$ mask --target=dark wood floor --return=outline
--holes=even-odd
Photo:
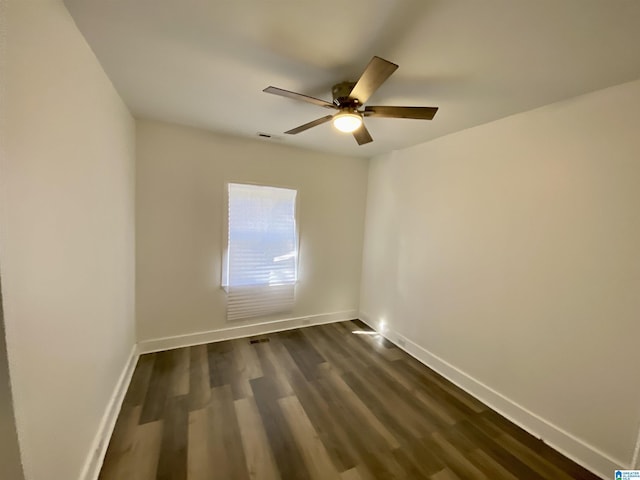
[[[189,479],[342,479],[481,479],[540,480],[594,479],[598,478],[545,445],[377,335],[353,334],[371,330],[358,320],[289,331],[256,338],[235,340],[144,355],[140,358],[115,429],[100,477],[104,480]]]

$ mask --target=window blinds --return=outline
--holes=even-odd
[[[295,284],[297,277],[297,236],[295,216],[296,190],[272,187],[230,183],[229,187],[228,236],[228,246],[225,278],[223,282],[227,291],[227,320],[233,320],[264,315],[289,310],[293,307]]]

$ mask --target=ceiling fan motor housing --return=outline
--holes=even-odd
[[[334,104],[338,106],[353,106],[355,109],[359,103],[356,99],[350,99],[349,96],[351,92],[356,84],[356,82],[350,82],[346,81],[337,84],[332,87],[332,92]]]

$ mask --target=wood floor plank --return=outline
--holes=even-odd
[[[378,454],[366,454],[363,458],[364,465],[373,478],[390,479],[396,479],[400,480],[410,478],[408,473],[401,464],[397,462],[394,456],[390,451],[386,453]]]
[[[483,403],[471,396],[455,385],[441,376],[431,369],[426,367],[416,360],[410,357],[406,357],[405,363],[422,377],[435,384],[436,384],[459,402],[475,413],[480,413],[488,409]]]
[[[482,449],[478,448],[467,454],[467,458],[480,470],[492,480],[520,480],[520,479],[507,470],[484,452]]]
[[[501,431],[515,439],[532,451],[561,469],[573,479],[586,480],[598,480],[600,478],[561,454],[547,445],[541,440],[531,435],[521,428],[492,410],[488,410],[480,413],[480,421],[485,423],[489,422]]]
[[[445,468],[445,463],[434,453],[433,449],[427,448],[421,439],[408,442],[404,442],[401,448],[396,449],[393,453],[399,463],[406,466],[407,471],[412,471],[416,469],[423,475],[428,477]]]
[[[233,347],[231,342],[227,341],[222,342],[207,344],[207,352],[209,368],[210,382],[210,387],[212,388],[227,385],[231,385],[232,380],[231,375],[233,371]]]
[[[343,401],[346,410],[350,412],[355,416],[361,419],[362,424],[367,425],[381,437],[386,442],[387,448],[392,450],[398,448],[400,445],[397,439],[391,433],[367,407],[362,401],[349,387],[339,375],[332,371],[328,371],[322,378],[327,380],[329,385]]]
[[[336,333],[333,329],[329,329],[324,326],[314,327],[310,329],[304,329],[303,331],[306,336],[312,335],[311,339],[315,347],[316,346],[324,346],[336,355],[343,359],[347,359],[351,365],[357,368],[366,368],[368,365],[364,359],[349,348],[349,344],[343,340],[337,340]],[[351,369],[347,366],[344,371],[350,371]]]
[[[125,479],[148,480],[155,480],[157,477],[157,470],[160,452],[160,447],[162,439],[163,421],[158,421],[136,426],[130,446],[120,460],[116,468],[107,472],[103,471],[100,476],[100,480],[118,480]]]
[[[308,417],[314,426],[334,464],[341,470],[346,470],[356,466],[359,458],[358,451],[367,451],[364,447],[360,448],[361,441],[358,436],[359,432],[352,432],[337,410],[328,404],[318,390],[316,383],[308,382],[300,372],[291,371],[289,375],[289,381],[295,394],[303,406]]]
[[[209,407],[209,437],[210,451],[214,458],[214,464],[216,468],[216,475],[229,480],[249,480],[249,475],[240,430],[238,423],[232,392],[229,385],[213,388],[211,394],[211,403]],[[225,472],[224,477],[221,472]]]
[[[232,375],[231,389],[233,398],[235,400],[252,396],[252,392],[249,378],[245,378],[239,375],[234,372]]]
[[[420,438],[429,430],[415,412],[409,408],[405,400],[399,396],[396,392],[385,387],[378,377],[370,371],[355,375],[351,372],[343,375],[343,379],[380,421],[385,424],[391,433],[398,438]]]
[[[172,365],[171,372],[171,387],[168,393],[169,396],[185,396],[189,394],[190,368],[190,348],[180,348],[171,351],[173,357],[171,361]]]
[[[406,472],[407,478],[422,480],[427,480],[431,477],[423,470],[421,463],[410,456],[406,450],[400,448],[393,451],[393,455],[395,460],[403,469]]]
[[[453,424],[476,413],[466,402],[462,402],[450,387],[444,388],[441,382],[434,381],[429,372],[422,372],[411,368],[407,368],[407,360],[401,360],[399,361],[389,362],[392,374],[405,389],[416,392],[418,398],[422,398],[433,399],[446,413],[449,418],[454,420]],[[415,359],[411,359],[410,364],[416,363]],[[424,402],[426,406],[430,402]]]
[[[250,380],[257,407],[259,412],[277,465],[283,480],[306,480],[311,478],[306,467],[299,448],[289,428],[286,420],[278,403],[278,395],[277,388],[272,380],[265,377]]]
[[[249,397],[237,400],[234,403],[238,420],[240,431],[249,477],[256,480],[279,480],[280,476],[274,459],[265,430],[253,397]]]
[[[163,418],[163,431],[159,459],[157,469],[157,480],[186,480],[187,476],[187,453],[188,431],[188,413],[187,400],[186,396],[181,396],[177,397],[172,397],[168,399]]]
[[[268,347],[271,351],[275,360],[275,365],[279,374],[288,377],[291,372],[297,372],[302,374],[302,372],[290,353],[289,349],[286,348],[283,342],[284,339],[283,334],[279,334],[270,336],[270,340]]]
[[[280,374],[277,361],[271,348],[271,342],[266,342],[264,343],[260,343],[253,345],[257,357],[260,364],[260,368],[264,376],[273,377]]]
[[[353,404],[349,404],[349,398],[339,391],[326,378],[312,382],[317,392],[325,401],[331,413],[336,419],[343,429],[361,458],[371,454],[380,454],[390,451],[389,442],[397,444],[394,437],[384,428],[382,433],[375,428],[381,423],[365,406],[368,415],[361,415],[358,411],[353,409]],[[347,387],[352,396],[362,403],[352,390]],[[369,418],[373,419],[371,424]]]
[[[211,452],[211,446],[209,440],[209,413],[207,408],[201,408],[189,412],[187,467],[187,480],[209,480],[215,477],[216,473],[220,471],[217,465],[214,464],[214,456]]]
[[[133,407],[124,405],[117,420],[111,440],[106,453],[101,472],[100,479],[107,480],[115,479],[119,478],[123,463],[128,461],[127,455],[132,449],[135,439],[142,407],[140,406]]]
[[[190,359],[189,376],[189,411],[203,409],[209,402],[211,397],[211,393],[209,373],[209,366],[206,345],[198,345],[189,348]]]
[[[443,470],[431,476],[431,480],[460,480],[466,478],[464,477],[459,477],[452,472],[451,470],[447,469],[443,469]]]
[[[358,331],[367,331],[371,332],[374,331],[373,329],[359,320],[355,319],[350,321],[340,322],[340,325],[347,329],[351,332]],[[376,338],[376,342],[380,345],[389,350],[394,350],[400,353],[404,353],[399,349],[390,341],[385,338],[381,335],[374,335],[369,338]]]
[[[332,340],[325,332],[319,331],[305,333],[305,336],[312,342],[318,351],[334,369],[342,374],[347,372],[358,371],[366,368],[367,364],[362,359],[347,352],[341,344]]]
[[[353,322],[341,322],[339,325],[349,333],[353,334],[357,332],[358,337],[368,344],[373,350],[383,358],[390,361],[396,360],[404,358],[406,354],[396,347],[388,340],[368,327],[365,330]],[[358,332],[369,332],[371,334],[364,334]]]
[[[224,341],[217,343],[207,345],[208,360],[209,366],[210,385],[212,388],[226,385],[230,386],[234,399],[244,398],[251,395],[251,389],[249,383],[249,377],[240,370],[245,366],[238,364],[238,356],[235,351],[234,341]]]
[[[171,379],[172,363],[171,365],[172,355],[170,351],[163,351],[155,354],[155,360],[143,406],[140,419],[141,424],[158,421],[163,417],[168,395],[169,395],[168,389]]]
[[[298,445],[311,478],[315,480],[330,480],[339,478],[338,471],[331,461],[323,444],[308,418],[298,399],[294,396],[280,398],[278,401],[295,439]]]
[[[161,449],[160,447],[162,439],[163,421],[138,426],[131,451],[132,453],[126,469],[120,478],[134,478],[137,480],[149,480],[158,479],[157,471]]]
[[[533,480],[541,480],[545,479],[528,465],[521,461],[514,455],[489,436],[484,433],[474,424],[465,419],[457,425],[461,432],[471,440],[481,445],[483,450],[492,458],[510,472],[519,478],[525,478]]]
[[[309,381],[315,379],[317,374],[317,366],[326,361],[317,351],[309,341],[299,332],[294,330],[286,333],[283,337],[282,342],[299,369]]]
[[[232,362],[231,360],[230,383],[234,400],[250,397],[252,393],[249,381],[254,378],[258,378],[263,376],[261,366],[254,347],[249,342],[247,339],[236,339],[229,342],[233,348]]]
[[[444,438],[459,451],[479,470],[489,478],[493,480],[516,480],[515,476],[508,471],[484,452],[479,445],[473,442],[459,431],[457,427],[455,427],[441,432]]]
[[[340,342],[340,332],[342,332],[342,341],[349,344],[357,355],[366,360],[366,365],[364,369],[353,369],[358,375],[362,375],[368,370],[376,369],[399,384],[407,392],[411,392],[416,388],[416,384],[415,380],[404,375],[397,369],[397,362],[390,362],[386,360],[372,348],[359,336],[351,334],[349,329],[340,326],[340,324],[332,324],[327,327],[334,327],[326,330],[333,336],[336,342]],[[459,418],[464,418],[464,415],[460,415]]]
[[[156,356],[152,354],[140,355],[127,392],[123,403],[124,405],[137,406],[143,404],[146,396],[153,368],[155,362]]]
[[[451,471],[462,478],[470,478],[480,480],[488,480],[488,477],[482,472],[471,462],[464,456],[464,454],[448,441],[438,431],[431,436],[433,448],[436,453],[446,464]]]
[[[363,480],[363,478],[360,474],[356,467],[353,468],[348,470],[341,473],[340,476],[341,480]]]
[[[260,365],[263,375],[273,379],[275,381],[280,398],[281,397],[293,395],[292,389],[286,378],[285,372],[281,369],[273,351],[270,343],[261,343],[254,346]]]
[[[570,480],[573,478],[540,456],[535,452],[527,448],[512,437],[506,434],[498,437],[497,442],[503,447],[507,449],[511,452],[518,458],[544,477],[556,480]]]
[[[356,335],[336,324],[329,324],[323,331],[329,338],[331,342],[338,344],[342,344],[344,349],[346,349],[351,357],[358,357],[362,359],[364,365],[368,367],[372,364],[376,364],[380,365],[384,360],[368,344]]]
[[[386,373],[399,383],[402,388],[412,396],[435,417],[445,424],[450,425],[454,425],[459,419],[466,418],[470,413],[470,411],[459,408],[458,403],[450,401],[450,395],[439,387],[406,367],[404,361],[400,360],[395,360],[388,363],[389,367]]]
[[[422,427],[423,431],[429,432],[448,427],[450,423],[442,421],[440,417],[427,408],[425,404],[420,402],[416,395],[414,395],[412,390],[406,389],[398,380],[398,376],[390,374],[388,370],[382,370],[376,366],[372,366],[370,369],[372,376],[375,377],[383,389],[391,392],[398,397],[403,406],[406,410],[406,415],[411,417],[413,422]]]
[[[237,373],[244,378],[249,379],[261,378],[263,375],[262,367],[255,348],[245,338],[232,341],[234,349],[236,369]]]
[[[367,386],[367,382],[362,380],[350,371],[342,376],[344,380],[348,385],[373,414],[377,417],[396,438],[416,438],[421,436],[421,432],[414,430],[412,425],[408,425],[402,418],[398,419],[398,414],[393,407],[385,403],[383,396],[386,392],[378,391],[371,391]]]

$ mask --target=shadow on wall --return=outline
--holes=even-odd
[[[23,480],[24,476],[20,458],[11,391],[8,364],[8,360],[5,335],[4,320],[1,286],[1,280],[0,279],[0,471],[3,477],[12,480]]]

